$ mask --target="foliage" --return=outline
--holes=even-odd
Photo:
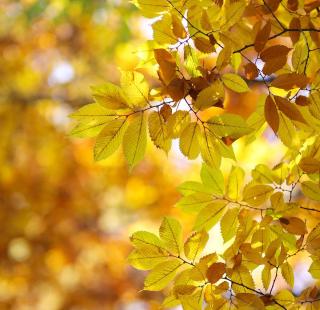
[[[134,71],[121,71],[120,87],[109,83],[93,89],[94,102],[71,114],[79,123],[73,130],[74,136],[97,136],[94,152],[95,159],[100,160],[112,155],[122,144],[125,156],[131,169],[143,159],[146,148],[147,130],[154,146],[168,153],[174,139],[178,139],[181,152],[189,159],[202,158],[201,182],[187,182],[179,187],[183,197],[176,205],[194,217],[193,231],[184,242],[181,224],[175,218],[165,217],[160,227],[159,236],[146,231],[138,231],[132,235],[131,240],[135,248],[129,257],[130,264],[139,269],[151,270],[145,280],[144,290],[163,290],[169,285],[163,307],[168,308],[180,304],[185,309],[296,309],[315,309],[320,307],[319,289],[315,286],[306,288],[298,297],[293,292],[295,278],[291,259],[302,252],[308,253],[312,261],[309,271],[314,279],[319,279],[320,237],[320,226],[305,220],[309,211],[318,214],[320,210],[309,203],[320,201],[320,153],[319,74],[320,27],[318,2],[265,0],[259,1],[230,1],[134,0],[144,16],[154,19],[151,63],[146,61]],[[281,161],[272,168],[262,163],[252,169],[250,180],[237,161],[232,143],[240,138],[248,145],[264,130],[266,122],[287,149]],[[253,92],[254,85],[259,85],[261,100],[255,111],[246,119],[241,116],[241,104],[232,113],[226,106],[227,94]],[[205,251],[211,229],[219,223],[225,247],[221,253]],[[235,161],[226,180],[220,168],[222,158]],[[281,274],[288,287],[275,292],[274,287]],[[263,287],[258,287],[253,278],[253,272],[259,272]]]

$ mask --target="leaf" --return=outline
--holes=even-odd
[[[308,157],[304,157],[306,158],[301,159],[299,163],[299,167],[305,172],[308,173],[316,173],[320,171],[320,161],[314,158]]]
[[[268,264],[266,264],[263,269],[261,274],[263,286],[264,286],[265,290],[268,290],[270,284],[271,278],[271,274],[270,265]]]
[[[199,140],[200,144],[201,155],[204,162],[211,167],[212,167],[216,168],[220,166],[221,160],[221,156],[219,150],[218,148],[217,150],[217,144],[215,141],[215,139],[210,132],[206,129],[204,129],[204,131]]]
[[[70,135],[76,137],[82,138],[89,137],[93,137],[97,136],[106,125],[114,120],[114,116],[107,116],[99,120],[91,120],[82,122],[78,124],[71,130]]]
[[[239,225],[238,216],[239,212],[239,208],[229,208],[226,213],[222,217],[220,222],[221,232],[224,242],[225,243],[235,236],[236,233]]]
[[[101,160],[106,158],[113,154],[119,147],[122,141],[123,136],[127,126],[126,118],[124,119],[116,119],[110,122],[99,134],[96,141],[94,148],[94,157],[96,161]]]
[[[259,53],[261,51],[262,51],[268,41],[271,31],[271,23],[269,19],[264,26],[257,32],[254,43],[255,50]]]
[[[313,261],[313,262],[310,267],[308,271],[309,271],[309,272],[312,276],[312,277],[316,279],[320,279],[320,262],[318,261]]]
[[[233,269],[233,271],[231,277],[230,277],[233,282],[233,290],[237,293],[251,293],[253,292],[245,287],[248,287],[254,290],[255,286],[252,277],[249,271],[245,266],[241,265]]]
[[[203,163],[201,170],[201,179],[203,183],[206,187],[210,189],[211,193],[220,194],[222,195],[224,192],[224,178],[222,172],[217,168],[209,167],[208,165],[204,164]]]
[[[128,261],[134,268],[142,270],[149,270],[153,268],[160,263],[167,260],[169,256],[166,252],[158,248],[157,248],[150,246],[145,246],[145,247],[133,250],[128,257]]]
[[[224,16],[223,21],[221,26],[221,30],[227,30],[232,26],[238,22],[241,18],[244,12],[245,8],[245,4],[242,0],[237,2],[230,2],[227,7],[226,5],[224,8]]]
[[[165,0],[157,0],[157,5],[153,5],[155,4],[150,0],[133,0],[133,2],[141,11],[144,16],[151,18],[155,17],[167,11],[170,7],[169,3]]]
[[[135,71],[121,71],[121,77],[120,81],[124,96],[129,106],[134,108],[136,107],[141,108],[145,107],[148,103],[149,92],[149,88],[148,84],[145,80],[144,76],[140,73]]]
[[[280,112],[279,113],[279,125],[278,134],[281,140],[287,147],[292,148],[297,146],[299,142],[296,130],[293,123],[284,113]]]
[[[169,138],[176,138],[180,137],[181,133],[186,127],[190,122],[191,119],[189,111],[186,111],[179,110],[174,113],[168,118],[167,130]]]
[[[158,264],[148,275],[145,279],[144,284],[144,290],[153,291],[157,291],[161,290],[167,286],[174,278],[179,268],[185,263],[178,259],[173,259],[162,263]]]
[[[139,249],[141,248],[145,248],[146,246],[155,248],[155,250],[164,250],[164,247],[161,240],[160,241],[159,237],[152,233],[145,231],[138,231],[134,233],[131,235],[130,240],[133,244],[133,245]]]
[[[214,45],[211,44],[210,40],[204,37],[196,37],[194,40],[194,44],[196,48],[200,51],[204,53],[211,53],[215,51]]]
[[[193,233],[187,240],[184,245],[184,251],[187,258],[194,262],[196,259],[202,252],[206,245],[209,238],[209,236],[207,232],[203,230],[204,231]]]
[[[276,104],[275,103],[271,96],[269,94],[266,99],[264,112],[265,118],[268,124],[272,129],[275,133],[277,133],[279,128],[279,116]]]
[[[110,118],[115,116],[115,111],[111,111],[107,109],[103,106],[97,103],[92,103],[82,106],[81,108],[69,115],[69,117],[79,121],[91,121],[91,120],[95,121],[99,121],[110,120]]]
[[[279,219],[281,226],[289,232],[289,233],[297,235],[303,235],[307,233],[307,230],[305,222],[304,222],[300,219],[296,217],[282,217]]]
[[[180,255],[182,246],[182,229],[181,225],[178,221],[173,218],[169,217],[165,217],[163,220],[159,229],[159,236],[166,248],[174,254]]]
[[[282,308],[285,307],[289,307],[294,304],[295,300],[295,298],[291,292],[287,290],[280,290],[274,297],[274,299],[278,301],[282,306]]]
[[[179,185],[177,188],[180,193],[185,196],[191,195],[197,193],[202,193],[209,194],[211,193],[211,189],[208,188],[203,184],[199,182],[191,181],[186,181]]]
[[[146,124],[146,120],[143,112],[138,114],[130,124],[126,130],[123,139],[123,143],[124,153],[128,163],[131,168],[135,166],[139,162],[143,159],[146,149],[147,141]]]
[[[275,45],[266,49],[261,52],[260,57],[265,63],[264,67],[263,68],[263,73],[267,75],[269,75],[275,72],[280,69],[286,64],[287,60],[287,56],[289,52],[291,49],[283,45]]]
[[[259,75],[259,71],[255,64],[250,62],[244,66],[245,74],[245,75],[248,80],[252,80],[256,79]]]
[[[219,262],[217,263],[213,263],[208,269],[206,275],[207,278],[210,283],[215,283],[222,278],[226,271],[226,265],[223,263]]]
[[[308,84],[310,80],[308,77],[303,74],[289,73],[287,74],[283,74],[278,76],[272,81],[271,85],[274,87],[281,88],[286,90],[290,90],[294,88],[305,88]]]
[[[268,185],[264,185],[260,184],[262,185],[250,185],[245,187],[243,194],[243,200],[249,204],[253,206],[258,206],[264,203],[271,195],[274,189],[270,186]]]
[[[181,152],[187,157],[190,159],[194,159],[199,155],[200,149],[199,142],[200,128],[197,122],[192,122],[182,131],[180,139],[180,144],[179,144]]]
[[[290,286],[292,289],[294,285],[294,275],[293,270],[291,266],[287,261],[286,263],[282,264],[281,267],[281,273],[283,277]]]
[[[292,54],[292,65],[295,70],[299,73],[303,73],[304,67],[308,57],[308,48],[306,45],[304,40],[302,40],[296,44],[294,48],[294,50]]]
[[[238,138],[244,135],[248,134],[253,131],[251,130],[253,129],[249,128],[245,121],[240,115],[226,113],[221,115],[210,118],[208,122],[207,122],[209,127],[217,136],[222,137],[227,137]]]
[[[301,187],[304,194],[308,197],[314,200],[319,201],[320,201],[320,185],[315,183],[311,181],[305,181],[301,183]]]
[[[276,104],[280,111],[281,111],[289,118],[293,120],[298,121],[303,123],[307,123],[306,122],[303,117],[299,110],[298,111],[297,106],[291,103],[286,99],[281,97],[275,96],[275,100]]]
[[[248,86],[244,80],[238,75],[230,73],[225,73],[221,78],[223,83],[230,89],[236,92],[241,93],[246,92],[250,90]]]
[[[202,209],[197,216],[194,227],[193,229],[198,231],[203,229],[207,231],[211,229],[221,218],[222,217],[227,203],[224,201],[218,201],[210,204]]]
[[[149,116],[148,121],[149,132],[151,140],[152,140],[156,147],[163,149],[166,153],[168,153],[171,147],[171,139],[168,138],[167,130],[165,122],[163,116],[159,113],[155,112],[151,112]]]
[[[119,109],[124,109],[128,108],[124,94],[121,88],[115,85],[110,83],[106,83],[105,85],[92,87],[92,91],[95,101],[105,107],[105,108],[114,110]]]
[[[182,39],[186,38],[187,34],[185,29],[182,23],[181,18],[180,18],[176,15],[172,14],[172,30],[174,34],[177,38],[181,38]]]
[[[218,80],[215,80],[209,87],[207,87],[200,91],[195,102],[193,102],[193,105],[196,109],[203,110],[213,106],[224,101],[224,88],[222,83]]]
[[[212,196],[211,194],[203,193],[194,193],[194,194],[184,197],[177,203],[177,207],[181,208],[184,212],[189,212],[187,213],[194,212],[198,212],[205,206],[212,202]]]
[[[226,193],[229,198],[236,200],[239,198],[241,188],[242,188],[244,178],[245,174],[242,168],[233,166],[229,175]]]

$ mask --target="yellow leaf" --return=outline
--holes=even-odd
[[[163,116],[159,113],[155,112],[152,112],[149,116],[148,121],[148,125],[150,137],[156,147],[163,149],[167,154],[170,149],[171,147],[171,140],[168,136],[167,129]]]
[[[159,229],[159,235],[164,245],[171,253],[175,254],[180,255],[182,246],[182,229],[181,225],[178,221],[173,218],[169,217],[165,217],[163,220]]]
[[[263,269],[261,274],[263,286],[264,286],[265,290],[268,290],[270,284],[271,278],[271,274],[270,265],[268,264],[266,264]]]
[[[303,193],[308,197],[314,200],[319,201],[320,201],[320,185],[311,181],[303,181],[301,185]]]
[[[144,77],[141,73],[133,71],[121,71],[121,77],[120,81],[124,96],[128,105],[133,108],[137,107],[142,108],[148,105],[149,90],[149,86]]]
[[[270,186],[268,185],[264,185],[260,184],[262,185],[250,185],[245,187],[243,194],[243,200],[249,204],[253,206],[258,206],[262,204],[269,198],[272,193],[274,189]]]
[[[114,109],[112,110],[120,109],[124,109],[128,108],[127,102],[123,92],[121,88],[115,85],[110,83],[106,83],[105,85],[92,87],[93,96],[96,102],[108,109]]]
[[[193,229],[198,231],[203,229],[207,231],[211,229],[215,224],[217,224],[223,215],[226,206],[226,202],[224,201],[218,201],[213,203],[212,203],[202,209],[199,213],[196,219],[195,224]]]
[[[106,158],[113,154],[119,147],[122,141],[123,136],[127,126],[126,118],[124,119],[116,119],[110,122],[99,134],[96,141],[94,148],[94,156],[95,160],[101,160]]]
[[[230,89],[236,92],[241,93],[246,92],[250,90],[246,82],[238,75],[231,73],[225,73],[221,78],[223,83]]]
[[[200,151],[199,140],[200,132],[200,128],[197,122],[192,122],[182,131],[180,139],[180,144],[179,144],[181,152],[187,157],[190,159],[194,159],[198,156]]]
[[[291,266],[287,261],[286,263],[282,264],[280,268],[281,268],[281,273],[283,277],[290,286],[292,289],[294,285],[294,275],[293,270]]]
[[[145,116],[143,112],[137,115],[130,124],[125,132],[123,140],[123,144],[124,154],[130,167],[134,167],[137,163],[143,159],[145,152],[147,143],[146,122]]]
[[[209,237],[207,232],[203,230],[204,231],[193,233],[187,240],[184,245],[184,251],[187,258],[194,262],[197,257],[201,254],[208,241]]]
[[[172,259],[165,262],[158,264],[148,275],[145,279],[144,284],[144,290],[153,291],[157,291],[161,290],[166,287],[169,283],[169,282],[173,280],[179,268],[184,264],[181,260],[177,259]]]
[[[222,218],[220,222],[221,232],[223,239],[225,243],[235,236],[236,233],[238,228],[239,222],[238,220],[239,208],[229,208]]]
[[[233,166],[229,175],[226,193],[228,197],[232,199],[237,200],[239,197],[243,182],[245,174],[242,168]]]
[[[178,110],[169,117],[167,126],[168,136],[171,138],[176,138],[180,137],[181,133],[186,127],[190,122],[191,119],[190,114],[188,111]]]
[[[150,246],[145,246],[145,247],[133,250],[128,257],[128,261],[134,268],[142,270],[149,270],[153,268],[160,263],[167,260],[169,256],[169,254],[161,249]]]

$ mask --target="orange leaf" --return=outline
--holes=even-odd
[[[258,31],[255,39],[254,46],[256,51],[258,52],[262,51],[266,44],[269,38],[271,31],[271,24],[269,19],[263,28]]]
[[[292,120],[298,121],[304,123],[305,123],[305,121],[302,115],[298,109],[297,108],[295,104],[291,103],[286,99],[281,97],[275,96],[275,100],[276,104],[280,111],[284,113],[286,116]]]

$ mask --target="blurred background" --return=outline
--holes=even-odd
[[[179,216],[187,232],[192,223],[192,217],[183,215],[173,206],[179,198],[176,188],[182,181],[199,178],[200,159],[196,161],[186,161],[175,146],[168,156],[149,145],[146,159],[130,173],[120,151],[106,161],[94,163],[92,153],[93,140],[80,140],[68,137],[72,124],[68,116],[74,109],[91,102],[90,86],[108,81],[117,82],[119,76],[116,68],[133,69],[139,64],[138,52],[143,52],[143,47],[150,36],[150,21],[143,19],[136,8],[126,0],[0,0],[0,238],[0,309],[27,310],[59,310],[109,309],[124,310],[155,309],[162,298],[161,293],[140,292],[145,274],[128,266],[126,258],[130,250],[129,235],[137,229],[156,231],[163,215]],[[270,164],[274,163],[281,157],[281,147],[268,131],[264,139],[269,139],[268,154],[264,152],[265,141],[260,139],[246,154],[238,147],[239,158],[245,160],[249,168],[267,157]],[[257,99],[247,97],[243,100],[247,108],[242,111],[247,115],[254,106]],[[271,150],[276,150],[274,158],[270,157]]]

